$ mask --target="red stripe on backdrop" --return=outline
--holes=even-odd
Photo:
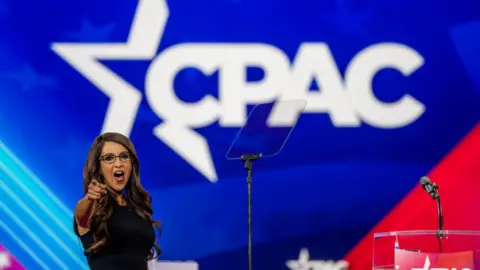
[[[438,184],[442,200],[443,210],[445,218],[445,229],[450,230],[460,229],[475,230],[480,230],[480,213],[478,209],[480,205],[480,122],[428,175],[432,181]],[[350,263],[349,270],[372,269],[373,233],[380,232],[406,230],[437,229],[436,203],[422,190],[421,186],[417,186],[396,206],[343,258]]]

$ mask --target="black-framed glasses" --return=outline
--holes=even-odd
[[[110,154],[106,154],[101,157],[100,158],[101,161],[103,161],[108,164],[113,164],[116,160],[118,157],[121,162],[129,162],[131,158],[130,154],[128,153],[122,153],[117,156],[117,155],[112,154],[108,153]]]

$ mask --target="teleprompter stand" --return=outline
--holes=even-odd
[[[258,160],[261,156],[261,154],[251,154],[249,155],[242,155],[242,161],[246,162],[244,167],[247,171],[247,194],[248,200],[247,198],[248,216],[248,260],[249,270],[253,269],[252,264],[252,195],[251,191],[252,179],[252,168],[253,162],[254,160]]]
[[[285,101],[279,101],[272,103],[260,104],[255,106],[250,113],[245,124],[237,134],[225,157],[230,160],[240,160],[244,163],[244,167],[247,172],[247,199],[248,215],[247,219],[248,227],[248,270],[253,270],[252,233],[252,192],[253,162],[264,157],[271,157],[277,155],[283,148],[306,105],[306,101],[302,100],[289,100]]]

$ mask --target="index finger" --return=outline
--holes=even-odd
[[[91,183],[95,186],[105,189],[106,187],[106,185],[102,184],[96,180],[94,178]]]
[[[93,179],[92,179],[91,183],[92,185],[100,187],[101,185],[97,180]]]

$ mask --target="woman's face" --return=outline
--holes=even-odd
[[[101,165],[101,172],[105,180],[105,184],[118,192],[122,192],[130,178],[131,171],[132,167],[131,157],[128,151],[123,145],[113,142],[105,142],[102,150],[100,163]]]

